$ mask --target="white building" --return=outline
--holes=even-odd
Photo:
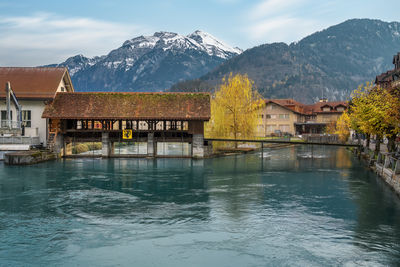
[[[47,103],[53,100],[57,92],[73,92],[74,90],[67,68],[61,68],[43,67],[39,68],[33,67],[0,67],[0,118],[1,120],[0,129],[4,129],[6,125],[6,83],[10,82],[13,91],[18,101],[22,108],[22,120],[23,128],[22,135],[28,137],[39,138],[39,142],[46,146],[48,135],[48,121],[42,118],[42,114]],[[13,127],[17,127],[17,112],[15,106],[11,104],[11,119]],[[4,131],[1,131],[3,136]],[[16,137],[14,140],[18,140]]]

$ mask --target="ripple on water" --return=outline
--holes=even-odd
[[[364,169],[358,162],[348,158],[351,164],[345,163],[347,152],[332,148],[328,158],[316,160],[296,158],[296,147],[271,151],[271,160],[261,161],[258,154],[251,154],[234,157],[182,162],[175,159],[149,160],[72,160],[43,164],[41,168],[9,169],[0,164],[0,260],[3,265],[17,265],[112,266],[116,265],[129,266],[289,266],[394,266],[399,264],[400,252],[400,202],[391,192],[376,184],[375,177]],[[20,171],[35,172],[35,176],[28,179]],[[339,166],[334,155],[337,151],[341,159]]]

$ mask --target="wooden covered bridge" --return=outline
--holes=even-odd
[[[49,144],[56,151],[65,156],[71,155],[71,145],[81,142],[101,142],[101,156],[106,157],[118,156],[114,145],[126,142],[147,144],[145,153],[136,156],[156,157],[161,155],[157,150],[157,143],[179,142],[188,144],[189,152],[183,156],[200,158],[204,156],[204,122],[210,120],[210,95],[205,93],[75,93],[58,93],[52,102],[47,105],[41,117],[48,119]]]

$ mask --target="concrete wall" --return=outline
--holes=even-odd
[[[47,128],[46,119],[42,119],[41,117],[45,107],[44,100],[24,100],[19,102],[22,107],[22,110],[31,110],[31,127],[25,127],[25,136],[34,137],[39,136],[41,142],[46,146],[47,134]],[[12,112],[12,117],[13,121],[17,121],[17,113],[15,108],[12,104],[11,108]],[[0,110],[6,110],[6,106],[5,103],[0,103]]]
[[[193,135],[192,148],[192,157],[195,158],[203,158],[204,156],[204,138],[203,134],[195,134]]]

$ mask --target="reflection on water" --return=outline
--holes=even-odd
[[[115,143],[114,148],[114,152],[113,150],[114,155],[147,155],[147,142],[123,142],[119,143]]]
[[[180,159],[79,159],[45,163],[23,168],[0,165],[0,265],[78,265],[113,266],[117,265],[136,266],[245,266],[286,265],[293,266],[328,265],[396,265],[400,261],[400,203],[398,198],[343,148],[313,148],[313,153],[322,154],[327,158],[299,158],[299,154],[309,153],[310,148],[305,146],[263,151],[270,157],[263,157],[258,153],[202,160]]]
[[[190,156],[191,154],[191,146],[189,143],[181,142],[157,142],[157,155],[164,156]]]

